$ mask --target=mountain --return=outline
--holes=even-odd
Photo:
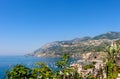
[[[111,44],[111,42],[113,42],[115,40],[120,39],[120,32],[110,32],[103,34],[93,37],[89,37],[89,36],[81,38],[76,38],[71,40],[63,41],[57,41],[50,43],[46,44],[40,48],[36,50],[32,53],[28,54],[29,55],[40,57],[43,56],[41,57],[45,56],[49,56],[54,57],[62,55],[64,53],[69,53],[71,56],[76,57],[81,56],[81,54],[91,52],[99,52],[104,51],[105,47]]]
[[[110,40],[115,39],[116,39],[120,38],[120,32],[107,32],[109,33],[99,35],[94,37],[93,39],[99,40],[100,39],[112,39]]]

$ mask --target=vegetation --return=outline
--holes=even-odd
[[[88,79],[97,79],[93,76],[91,75],[86,78]]]
[[[19,65],[14,66],[12,70],[11,71],[7,71],[6,73],[7,77],[7,79],[30,79],[29,75],[30,76],[31,76],[30,72],[31,74],[31,70],[28,68],[22,65],[17,64]]]
[[[81,79],[80,75],[78,75],[78,73],[74,70],[68,66],[69,56],[68,54],[65,54],[62,56],[60,61],[56,62],[56,66],[61,69],[57,71],[54,71],[47,66],[44,62],[39,62],[35,63],[35,68],[31,69],[19,64],[15,66],[10,70],[6,72],[6,79]]]
[[[113,45],[106,48],[107,53],[107,57],[106,68],[107,75],[107,79],[116,79],[118,73],[117,64],[116,66],[117,54],[119,53],[120,49],[120,45],[116,43],[114,44]]]
[[[82,67],[86,70],[89,69],[94,68],[94,64],[89,64]]]
[[[69,55],[68,54],[64,54],[61,59],[60,61],[56,62],[56,66],[58,66],[60,68],[66,68],[68,65],[69,59]]]

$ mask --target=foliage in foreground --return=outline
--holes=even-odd
[[[117,61],[117,56],[120,50],[120,46],[119,43],[116,43],[114,44],[113,45],[106,48],[107,54],[107,58],[106,67],[107,79],[116,79],[116,78],[118,74],[118,68],[116,63],[117,63],[116,59]]]
[[[60,61],[56,62],[56,66],[61,70],[55,71],[54,71],[50,68],[43,62],[37,62],[35,65],[36,67],[32,69],[28,68],[23,65],[19,64],[15,66],[9,71],[6,72],[6,79],[82,79],[79,75],[78,73],[68,66],[69,56],[68,54],[64,54],[61,59]]]

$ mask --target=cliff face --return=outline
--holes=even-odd
[[[76,38],[72,40],[66,41],[57,41],[50,43],[49,43],[34,51],[33,53],[27,55],[31,55],[39,57],[40,56],[53,56],[51,57],[59,56],[64,53],[68,53],[72,56],[74,57],[81,56],[82,53],[93,52],[99,52],[104,51],[104,48],[109,45],[111,44],[111,42],[117,39],[120,39],[120,32],[107,32],[109,33],[99,35],[92,38],[92,37]]]

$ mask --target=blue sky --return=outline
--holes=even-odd
[[[67,40],[72,39],[78,37],[89,36],[93,36],[97,35],[111,31],[119,31],[120,33],[120,4],[119,6],[120,1],[118,0],[0,0],[0,55],[22,55],[31,52],[45,44],[49,42],[50,42],[58,40]]]

